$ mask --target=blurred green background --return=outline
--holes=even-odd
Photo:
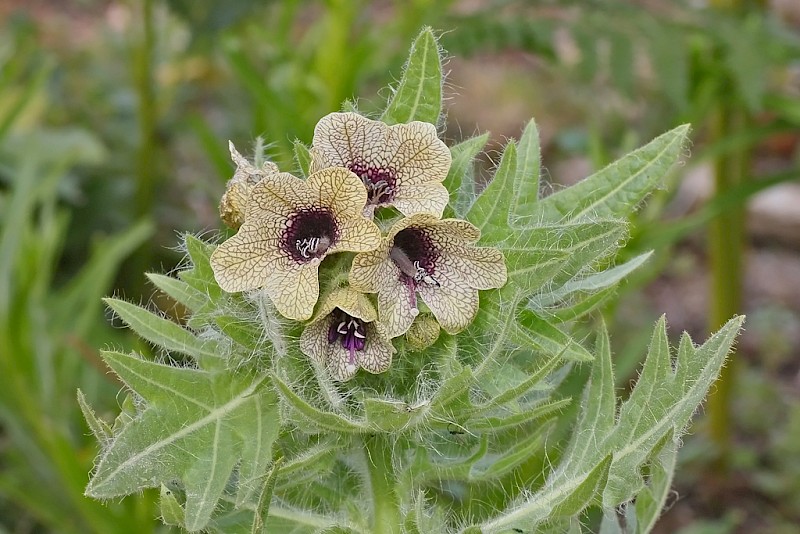
[[[169,272],[181,266],[178,234],[191,231],[212,239],[220,229],[216,204],[233,169],[226,150],[229,138],[248,156],[260,151],[292,171],[291,144],[296,138],[308,143],[317,119],[353,99],[362,111],[379,110],[389,94],[384,87],[398,78],[408,46],[423,24],[437,29],[450,56],[445,92],[449,110],[441,126],[447,141],[490,129],[493,143],[481,166],[488,169],[504,139],[518,136],[527,118],[535,116],[542,136],[544,175],[551,191],[579,179],[675,125],[689,121],[695,126],[686,161],[674,170],[669,189],[649,200],[634,222],[636,229],[625,255],[655,248],[657,257],[624,288],[604,311],[614,342],[620,395],[625,395],[646,347],[651,322],[666,311],[675,336],[684,328],[699,340],[734,313],[748,313],[748,327],[736,355],[682,450],[674,498],[659,527],[659,532],[800,532],[800,124],[800,1],[698,1],[324,0],[133,0],[120,2],[4,0],[0,14],[0,533],[142,533],[168,530],[157,522],[153,493],[105,504],[82,497],[97,448],[82,420],[74,394],[78,386],[109,421],[119,412],[119,387],[98,358],[100,348],[151,351],[112,320],[99,299],[108,293],[155,306],[179,320],[184,312],[147,284],[144,271]]]

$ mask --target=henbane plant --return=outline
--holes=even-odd
[[[490,183],[477,195],[471,162],[488,141],[485,134],[447,148],[437,135],[442,95],[441,54],[434,33],[425,29],[414,42],[403,76],[378,121],[352,110],[320,118],[311,147],[295,142],[296,173],[283,172],[270,162],[251,163],[231,147],[236,170],[220,206],[223,220],[238,232],[217,246],[189,235],[184,240],[190,264],[175,277],[150,273],[149,280],[191,312],[185,327],[136,305],[110,297],[106,302],[132,329],[163,352],[160,361],[108,350],[103,359],[125,384],[128,398],[113,425],[98,419],[79,392],[79,402],[101,449],[86,495],[108,500],[153,487],[161,487],[161,520],[192,532],[498,533],[503,532],[648,532],[657,520],[669,492],[680,437],[719,372],[744,319],[735,317],[701,346],[684,335],[675,351],[669,345],[664,318],[656,324],[643,368],[629,396],[620,402],[615,391],[611,347],[602,323],[591,342],[574,337],[571,326],[608,300],[618,283],[649,258],[647,254],[616,265],[614,259],[627,238],[627,220],[680,156],[689,128],[677,127],[572,187],[541,196],[538,133],[531,120],[518,141],[508,141]]]

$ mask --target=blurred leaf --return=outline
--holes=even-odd
[[[677,110],[684,110],[688,104],[689,76],[689,51],[682,32],[670,25],[666,25],[663,21],[647,17],[642,20],[646,43],[649,47],[650,59],[653,71],[656,76],[661,90]]]
[[[636,65],[634,53],[634,42],[630,35],[620,32],[614,32],[609,35],[610,45],[609,61],[610,75],[615,85],[623,95],[629,98],[634,95],[634,89],[636,73],[635,71]]]

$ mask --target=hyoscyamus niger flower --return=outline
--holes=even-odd
[[[452,219],[441,220],[431,214],[418,214],[399,220],[390,230],[377,249],[357,254],[354,259],[349,278],[352,288],[369,293],[377,293],[379,320],[390,337],[396,337],[406,332],[418,314],[417,295],[423,300],[446,332],[454,334],[466,328],[478,312],[478,290],[503,287],[508,277],[503,254],[495,248],[473,246],[480,236],[480,231],[467,221]]]
[[[264,289],[280,314],[290,319],[303,320],[310,318],[319,296],[318,268],[326,255],[342,251],[362,252],[374,249],[380,242],[380,229],[362,215],[368,196],[360,179],[346,168],[334,167],[321,170],[302,180],[287,173],[278,173],[266,177],[253,186],[246,208],[244,221],[238,233],[220,245],[211,256],[211,265],[218,284],[224,291],[235,292]]]
[[[371,120],[356,113],[332,113],[322,118],[315,127],[312,146],[312,171],[323,168],[339,166],[347,168],[359,176],[367,190],[366,214],[370,217],[377,207],[393,206],[406,216],[418,213],[432,213],[441,217],[449,199],[449,193],[441,182],[446,178],[451,164],[451,155],[447,146],[440,140],[433,124],[417,121],[389,126],[383,122]]]
[[[300,348],[302,352],[326,368],[331,377],[338,381],[345,381],[353,377],[360,367],[373,374],[385,372],[391,364],[394,348],[376,320],[378,315],[366,295],[345,287],[334,290],[323,300],[315,317],[305,329],[300,339]]]

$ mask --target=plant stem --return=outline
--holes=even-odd
[[[376,534],[399,534],[401,530],[401,517],[395,489],[395,476],[392,461],[392,445],[387,436],[381,435],[372,435],[364,438],[364,446],[373,504],[372,532]]]
[[[709,230],[709,256],[711,271],[711,298],[709,314],[709,329],[715,331],[732,316],[740,313],[742,305],[742,287],[745,233],[745,206],[737,206],[724,211],[711,222]],[[734,355],[731,355],[728,365],[723,369],[716,384],[716,390],[709,398],[708,407],[710,434],[719,454],[715,470],[723,474],[728,469],[732,435],[730,414],[732,393],[734,387],[736,363]],[[749,152],[745,149],[739,149],[725,156],[716,157],[714,164],[715,184],[715,196],[726,194],[746,181],[749,170]],[[716,140],[736,135],[747,128],[748,118],[746,112],[729,102],[722,102],[714,119],[714,136]]]
[[[141,36],[134,53],[133,74],[135,87],[138,98],[138,116],[139,138],[135,164],[136,174],[136,186],[134,214],[137,221],[152,216],[154,202],[157,197],[158,173],[156,169],[158,144],[157,135],[157,109],[153,78],[153,59],[155,44],[153,9],[153,0],[140,0]],[[129,290],[133,293],[142,293],[144,280],[143,273],[150,269],[152,250],[151,242],[145,242],[131,258],[127,275]]]

